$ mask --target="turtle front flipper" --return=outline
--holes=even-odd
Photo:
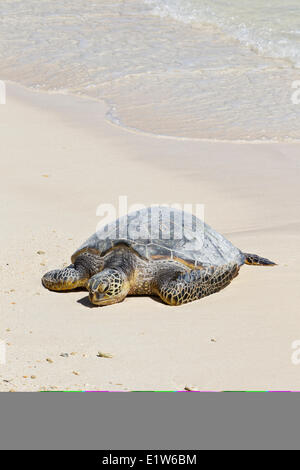
[[[74,266],[76,265],[71,265],[65,269],[59,270],[54,270],[47,273],[43,276],[42,280],[42,284],[48,289],[54,291],[62,291],[71,290],[75,289],[79,287],[85,287],[89,279],[88,272],[84,269],[79,269]]]
[[[200,299],[218,292],[228,286],[234,278],[238,275],[240,267],[235,262],[227,265],[216,267],[212,267],[199,270],[193,270],[185,274],[181,274],[175,279],[171,280],[167,280],[165,274],[159,282],[157,292],[161,299],[166,303],[173,306],[182,305]]]
[[[81,287],[86,287],[90,278],[103,269],[104,265],[104,262],[100,255],[87,251],[77,256],[74,263],[64,269],[51,271],[44,275],[42,282],[47,289],[55,291],[61,291],[72,290]]]

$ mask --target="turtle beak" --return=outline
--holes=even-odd
[[[97,291],[93,292],[90,292],[89,297],[91,302],[96,305],[101,305],[101,304],[105,298],[105,294],[101,293],[100,293]]]
[[[108,300],[106,293],[108,287],[108,283],[104,283],[100,284],[97,282],[91,282],[90,280],[87,287],[89,291],[89,296],[91,303],[95,304],[96,305],[102,305],[102,303]]]

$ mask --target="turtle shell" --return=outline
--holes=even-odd
[[[164,206],[154,206],[149,208],[138,210],[102,227],[77,250],[72,257],[72,263],[83,252],[88,250],[104,256],[110,250],[124,244],[133,249],[139,255],[146,260],[152,260],[167,259],[179,261],[191,267],[218,266],[233,262],[240,265],[244,264],[245,258],[241,251],[235,247],[227,239],[190,213]]]

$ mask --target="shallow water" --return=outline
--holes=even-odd
[[[153,13],[162,17],[171,17],[179,21],[189,24],[193,23],[199,25],[206,23],[218,26],[244,44],[263,55],[279,58],[287,58],[300,67],[300,8],[298,0],[242,0],[145,0],[145,3],[153,7]]]
[[[287,141],[300,139],[300,104],[292,104],[293,82],[300,80],[300,8],[298,0],[288,0],[283,3],[278,0],[109,0],[67,0],[63,2],[56,0],[2,0],[0,7],[0,78],[14,80],[34,89],[78,94],[107,101],[110,109],[107,118],[119,125],[161,135],[202,139],[231,140]]]

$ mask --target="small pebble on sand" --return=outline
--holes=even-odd
[[[36,254],[41,255],[45,255],[46,253],[44,251],[40,250],[36,252],[38,253]]]
[[[53,360],[49,358],[48,358],[45,360],[49,363],[53,363]]]
[[[98,352],[97,357],[102,358],[110,358],[114,357],[112,355],[108,353]]]

